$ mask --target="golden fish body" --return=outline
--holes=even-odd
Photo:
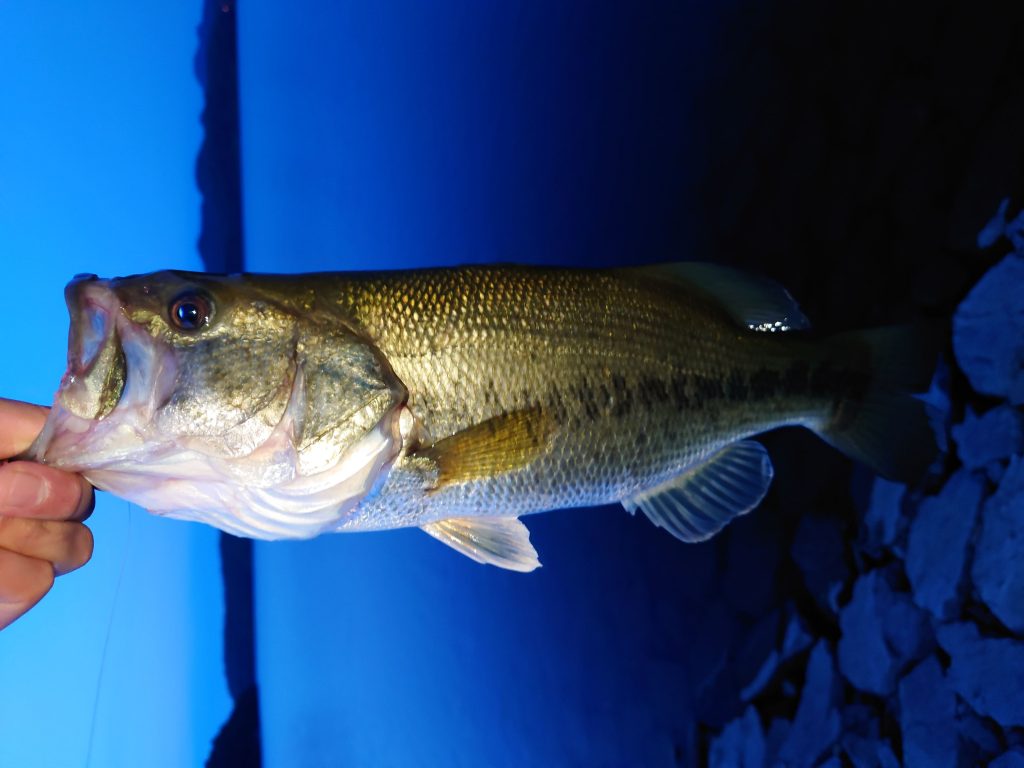
[[[417,525],[455,515],[517,515],[550,509],[618,502],[664,481],[738,439],[786,424],[815,424],[825,418],[837,394],[823,386],[785,389],[782,382],[795,371],[808,379],[814,345],[742,328],[705,296],[682,297],[680,286],[628,270],[610,272],[490,267],[369,276],[317,294],[340,296],[342,312],[353,317],[379,348],[409,392],[408,407],[430,444],[506,414],[524,413],[546,437],[535,456],[508,471],[491,474],[483,471],[463,482],[432,488],[431,467],[417,462],[415,451],[399,459],[381,490],[344,523],[345,528]]]
[[[538,565],[520,516],[550,509],[620,502],[688,541],[705,538],[761,501],[772,476],[765,450],[747,437],[783,425],[803,425],[890,476],[919,472],[934,450],[921,407],[904,392],[926,383],[928,363],[911,331],[893,328],[817,341],[797,331],[807,324],[785,291],[771,283],[712,265],[687,264],[634,269],[590,270],[489,266],[402,272],[222,277],[175,272],[71,285],[68,300],[79,326],[100,327],[97,340],[72,333],[71,362],[92,385],[86,394],[67,384],[58,395],[53,425],[37,445],[36,457],[86,472],[90,479],[162,513],[204,520],[230,531],[269,538],[417,526],[477,560],[523,571]],[[71,428],[92,434],[109,422],[120,423],[144,389],[150,401],[130,412],[138,445],[162,445],[153,463],[160,478],[187,466],[188,477],[172,478],[200,512],[166,504],[159,485],[137,491],[146,463],[118,464],[109,425],[101,453],[58,436]],[[204,321],[193,328],[179,328],[183,305],[188,319]],[[140,377],[133,366],[174,372]],[[130,350],[118,371],[117,345]]]

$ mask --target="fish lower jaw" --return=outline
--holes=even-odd
[[[207,524],[234,535],[266,540],[283,539],[307,539],[335,529],[377,485],[387,474],[399,451],[397,419],[387,418],[353,444],[332,467],[309,476],[293,472],[267,472],[265,468],[252,468],[251,482],[242,482],[244,458],[227,460],[174,446],[166,446],[158,455],[152,454],[98,467],[84,474],[97,487],[126,499],[157,515]],[[290,473],[290,478],[267,483],[265,477]]]
[[[117,418],[93,419],[81,417],[68,408],[66,402],[59,393],[42,430],[26,454],[31,459],[69,471],[82,472],[122,462],[129,456],[136,456],[152,438],[151,431],[139,413],[125,408]]]

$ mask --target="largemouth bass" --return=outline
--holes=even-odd
[[[927,387],[934,359],[912,330],[894,327],[815,340],[793,299],[777,284],[723,267],[693,263],[607,270],[482,266],[402,272],[222,276],[170,271],[106,280],[80,275],[65,289],[71,320],[68,366],[45,427],[28,456],[83,475],[94,484],[160,515],[205,522],[230,533],[264,539],[312,537],[325,532],[417,527],[479,562],[527,572],[540,565],[520,516],[547,510],[619,502],[685,541],[702,541],[759,504],[772,481],[772,464],[763,446],[749,437],[785,425],[802,425],[889,478],[915,477],[937,450],[921,403],[907,394]]]

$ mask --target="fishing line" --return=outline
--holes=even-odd
[[[128,503],[127,526],[123,551],[119,571],[115,585],[114,595],[111,603],[105,636],[102,647],[100,663],[95,688],[93,708],[88,735],[86,760],[84,768],[90,768],[92,752],[98,720],[98,712],[102,680],[106,665],[114,618],[130,548],[132,525],[132,512],[133,504]]]

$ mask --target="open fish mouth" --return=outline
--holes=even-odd
[[[61,405],[74,415],[89,420],[100,419],[108,415],[116,407],[124,392],[127,375],[127,366],[117,330],[117,317],[120,307],[117,296],[105,281],[100,280],[94,275],[78,275],[64,290],[71,321],[69,334],[68,363],[58,396]]]
[[[169,396],[177,371],[172,351],[127,317],[114,281],[102,280],[93,275],[77,275],[65,288],[65,297],[70,317],[67,366],[46,424],[24,456],[75,471],[107,465],[152,438],[149,427],[155,408]]]

